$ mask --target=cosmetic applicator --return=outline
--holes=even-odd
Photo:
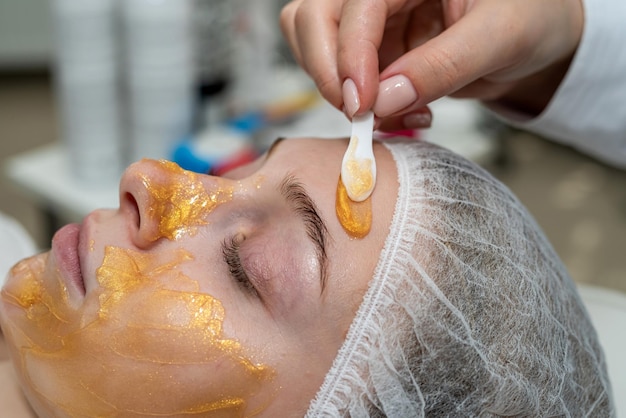
[[[348,147],[342,161],[341,172],[341,178],[350,199],[356,202],[360,202],[366,200],[371,194],[374,188],[376,181],[376,163],[374,158],[372,142],[373,137],[374,115],[370,110],[361,115],[354,116],[352,120],[352,128],[350,140]]]

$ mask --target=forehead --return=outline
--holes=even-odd
[[[303,157],[318,158],[322,161],[327,161],[329,162],[337,160],[340,164],[344,152],[346,151],[348,143],[346,138],[334,139],[306,138],[293,138],[283,140],[276,144],[270,153],[275,154],[281,159],[289,159],[293,162],[299,162],[287,157],[301,156]]]
[[[295,138],[281,141],[270,150],[267,161],[268,169],[273,170],[288,171],[293,174],[306,184],[318,184],[322,185],[331,184],[333,193],[341,168],[341,162],[348,145],[347,139],[327,139]]]
[[[266,170],[272,175],[283,176],[289,173],[298,179],[327,218],[334,213],[334,203],[337,184],[340,175],[342,158],[347,148],[348,143],[347,139],[327,139],[295,138],[282,141],[274,146],[267,158]]]

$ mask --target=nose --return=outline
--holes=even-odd
[[[127,218],[132,240],[136,247],[146,249],[162,238],[174,241],[186,235],[194,235],[198,228],[208,223],[207,219],[211,211],[220,204],[232,200],[234,188],[232,182],[224,179],[202,175],[184,170],[174,163],[162,160],[145,160],[133,164],[125,171],[120,184],[120,209]]]

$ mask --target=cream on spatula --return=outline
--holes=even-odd
[[[354,201],[359,202],[366,200],[371,194],[374,188],[376,181],[376,164],[373,152],[372,141],[374,122],[374,116],[373,112],[369,111],[361,115],[352,117],[352,129],[350,141],[346,152],[343,157],[341,171],[341,178],[350,199]]]

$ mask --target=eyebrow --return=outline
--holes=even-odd
[[[317,256],[320,267],[320,273],[321,293],[323,293],[327,282],[327,275],[328,257],[327,253],[328,231],[323,219],[320,217],[315,204],[299,181],[292,175],[288,174],[283,180],[279,187],[280,193],[304,222],[307,234],[309,238],[315,246]]]

